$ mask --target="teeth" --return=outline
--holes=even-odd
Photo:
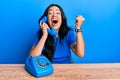
[[[57,22],[57,19],[53,19],[52,21],[56,20]]]

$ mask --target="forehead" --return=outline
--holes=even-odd
[[[53,6],[49,8],[48,11],[52,11],[57,10],[55,11],[60,11],[60,10],[57,6]]]

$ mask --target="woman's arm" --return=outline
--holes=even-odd
[[[45,22],[43,25],[41,21],[40,24],[43,34],[36,46],[33,46],[31,50],[29,55],[32,56],[32,57],[41,55],[44,45],[48,35],[47,30],[47,28],[49,28],[47,24]]]
[[[76,36],[77,40],[75,43],[71,44],[71,47],[72,49],[76,54],[77,55],[81,57],[85,56],[84,55],[84,41],[82,36],[82,32],[80,31],[78,32],[76,32]],[[85,19],[81,16],[77,16],[76,21],[76,29],[81,29],[81,26],[83,22]]]
[[[41,55],[43,49],[47,36],[48,35],[42,35],[42,36],[37,45],[32,47],[32,48],[30,52],[30,56],[32,56],[32,57]]]

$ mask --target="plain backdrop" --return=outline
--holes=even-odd
[[[32,46],[32,42],[36,33],[39,29],[39,27],[38,20],[43,13],[47,6],[53,3],[55,4],[59,4],[63,9],[67,18],[67,22],[70,27],[75,28],[75,19],[77,15],[81,15],[85,17],[85,21],[82,26],[82,32],[85,43],[85,54],[84,58],[80,58],[76,56],[72,52],[72,56],[75,63],[111,63],[120,62],[120,0],[1,0],[0,3],[0,62],[1,64],[10,63],[17,63],[21,64],[24,63],[29,53]]]

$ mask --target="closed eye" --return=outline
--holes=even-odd
[[[49,11],[48,14],[48,15],[53,14],[53,11]]]
[[[58,14],[61,14],[61,12],[59,11],[55,12]]]

